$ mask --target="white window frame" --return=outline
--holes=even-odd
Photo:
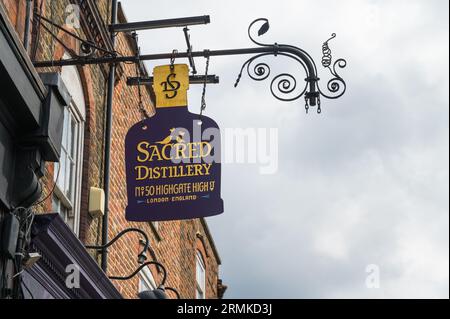
[[[203,256],[200,251],[197,250],[196,255],[196,299],[206,299],[206,265]],[[200,268],[203,278],[199,278],[199,268]],[[198,281],[201,279],[202,283]],[[203,286],[201,285],[203,282]],[[199,295],[202,294],[202,296]]]
[[[77,139],[75,152],[76,158],[72,158],[75,163],[74,171],[75,170],[73,180],[70,182],[74,183],[72,191],[73,191],[73,202],[71,202],[57,184],[55,187],[54,196],[66,207],[71,210],[71,214],[73,217],[73,231],[78,237],[79,233],[80,215],[82,174],[84,141],[84,127],[86,112],[86,107],[84,97],[84,93],[80,76],[76,66],[66,66],[62,68],[61,77],[71,97],[71,102],[67,109],[68,113],[76,122]],[[55,180],[58,174],[59,165],[55,165],[54,178]],[[71,56],[66,53],[62,56],[65,59],[71,58]],[[68,218],[66,214],[66,222],[68,222]]]
[[[65,207],[71,211],[70,216],[65,215],[65,222],[69,224],[69,218],[73,218],[73,230],[76,235],[79,235],[80,210],[81,194],[82,165],[83,155],[84,127],[84,123],[79,114],[73,102],[67,107],[67,115],[72,117],[72,118],[76,123],[76,135],[75,143],[76,143],[74,151],[76,158],[72,158],[72,160],[75,164],[73,176],[68,180],[72,184],[71,189],[73,193],[71,201],[57,183],[54,191],[54,195]],[[66,179],[68,177],[60,173],[59,168],[60,163],[56,163],[54,173],[54,178],[56,183],[56,178],[60,179],[63,175]],[[70,126],[65,129],[70,130]],[[68,154],[70,158],[73,154]],[[70,149],[65,151],[69,153]]]

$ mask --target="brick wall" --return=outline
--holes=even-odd
[[[130,223],[125,220],[126,195],[125,180],[124,138],[129,128],[135,123],[142,119],[138,107],[138,92],[136,87],[126,86],[126,76],[135,76],[135,65],[123,64],[118,68],[118,78],[116,83],[113,109],[110,195],[109,239],[113,237],[122,230],[129,227],[137,227],[145,231],[150,239],[154,255],[168,270],[168,280],[166,285],[177,289],[183,298],[195,298],[195,273],[196,250],[201,251],[205,260],[207,271],[206,298],[218,298],[218,270],[220,261],[205,223],[201,220],[159,222],[157,229],[148,223]],[[80,238],[84,243],[99,244],[101,240],[101,219],[93,219],[88,212],[88,191],[91,186],[103,188],[104,132],[105,120],[105,102],[107,78],[107,66],[92,65],[78,68],[84,90],[87,112],[86,117],[83,162],[80,227]],[[132,273],[138,266],[136,257],[140,249],[139,236],[130,232],[109,249],[108,267],[108,275],[124,275]],[[66,49],[41,28],[36,54],[36,60],[60,59]],[[35,0],[35,9],[42,9],[42,15],[61,25],[65,24],[65,8],[70,4],[78,1],[60,0]],[[11,21],[22,38],[25,15],[25,0],[0,0],[6,8]],[[130,280],[114,282],[124,297],[135,298],[138,290],[138,276]],[[116,50],[125,55],[134,55],[129,36],[120,32],[117,36]],[[101,0],[94,2],[101,17],[102,23],[109,20],[110,10],[110,1]],[[69,36],[53,28],[59,39],[75,52],[79,52],[79,43]],[[42,180],[44,187],[44,194],[48,194],[53,186],[53,165],[48,163],[46,176]],[[154,112],[149,90],[142,89],[144,104],[150,115]],[[37,210],[41,212],[51,211],[51,197]],[[84,38],[88,37],[85,29],[73,29],[69,26],[64,26]],[[155,268],[150,269],[157,282],[162,278]],[[39,69],[40,72],[59,71],[58,68]],[[95,253],[91,254],[99,262],[99,256]],[[35,40],[36,30],[33,30]],[[118,17],[123,19],[123,14]]]

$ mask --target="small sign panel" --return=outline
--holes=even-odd
[[[187,106],[187,91],[189,88],[189,70],[188,65],[182,64],[176,64],[174,65],[167,65],[155,67],[153,72],[154,78],[154,84],[153,86],[156,97],[157,108]]]
[[[128,204],[126,211],[126,219],[130,221],[154,221],[197,218],[210,216],[219,214],[223,212],[223,202],[220,195],[221,170],[220,157],[220,131],[218,125],[210,118],[189,112],[187,106],[187,91],[189,87],[188,65],[168,66],[155,67],[154,74],[154,87],[157,111],[154,116],[136,124],[130,129],[126,137],[125,145],[126,151],[126,169]]]

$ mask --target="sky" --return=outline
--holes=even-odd
[[[231,128],[278,128],[278,169],[275,174],[261,174],[258,164],[222,164],[222,197],[225,203],[225,213],[207,219],[222,260],[221,277],[228,288],[225,298],[449,298],[449,290],[449,7],[448,0],[356,0],[248,1],[226,0],[165,1],[122,0],[129,21],[152,20],[210,14],[211,24],[190,27],[194,50],[255,47],[247,37],[247,27],[256,18],[269,18],[270,30],[258,39],[267,43],[283,43],[298,46],[309,52],[319,65],[319,77],[324,88],[329,75],[320,64],[322,44],[334,31],[338,36],[329,43],[334,58],[345,58],[349,64],[340,73],[347,83],[347,93],[338,100],[322,100],[322,114],[312,110],[306,115],[303,99],[290,102],[279,101],[270,94],[270,80],[254,81],[244,74],[237,89],[233,85],[246,56],[212,57],[209,72],[220,76],[220,84],[208,85],[206,95],[207,107],[205,114],[215,120],[223,130]],[[186,50],[182,29],[139,31],[142,53],[159,53]],[[271,57],[264,60],[270,64],[273,75],[289,71],[302,81],[305,76],[300,66],[282,57]],[[189,107],[192,112],[200,112],[201,86],[190,86]],[[200,73],[204,72],[205,58],[197,58],[196,63]],[[146,62],[149,70],[168,61]]]

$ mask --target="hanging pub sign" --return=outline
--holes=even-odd
[[[156,115],[134,125],[127,134],[125,142],[128,205],[126,209],[126,219],[130,221],[153,221],[198,218],[220,214],[223,210],[223,202],[220,195],[221,168],[220,159],[220,132],[217,124],[210,118],[189,112],[187,106],[187,91],[189,87],[189,70],[186,64],[157,66],[154,70],[154,89],[156,97]]]

